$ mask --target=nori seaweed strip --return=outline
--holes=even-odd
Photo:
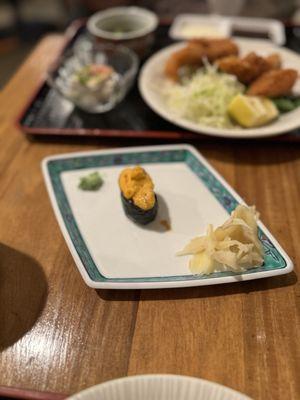
[[[141,225],[145,225],[149,223],[155,219],[157,213],[158,207],[158,203],[156,195],[155,196],[155,202],[154,206],[150,209],[148,210],[144,210],[134,204],[132,200],[130,198],[129,200],[125,198],[122,192],[121,193],[121,198],[124,211],[127,217],[133,221],[134,222]]]

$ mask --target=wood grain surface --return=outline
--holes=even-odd
[[[297,277],[300,260],[300,149],[299,145],[252,142],[211,141],[198,147],[200,151],[249,204],[256,204],[262,219],[295,263],[295,271],[289,275],[248,282],[197,288],[141,291],[97,291],[87,287],[82,280],[63,239],[51,208],[41,174],[40,163],[45,156],[73,151],[121,146],[117,140],[85,142],[83,138],[74,142],[30,141],[14,126],[14,121],[62,44],[61,36],[46,36],[0,95],[0,349],[0,385],[33,390],[72,394],[82,389],[107,380],[128,375],[150,373],[170,373],[192,375],[227,385],[256,399],[299,400],[300,394],[300,289]]]

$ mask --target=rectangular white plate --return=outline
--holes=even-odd
[[[47,187],[55,213],[65,239],[83,279],[90,287],[119,289],[177,287],[206,285],[254,279],[289,273],[293,267],[292,262],[266,228],[259,222],[259,235],[265,249],[265,260],[262,268],[254,268],[241,274],[229,272],[217,273],[208,276],[192,275],[188,268],[188,257],[176,257],[175,253],[179,250],[193,237],[204,233],[208,224],[219,225],[225,221],[230,213],[242,200],[195,149],[188,145],[168,145],[164,146],[135,147],[92,152],[74,153],[46,158],[43,162],[43,171]],[[158,198],[159,210],[155,221],[143,227],[136,225],[127,218],[123,211],[118,184],[119,173],[127,165],[131,166],[139,164],[143,166],[152,177]],[[96,192],[83,191],[78,188],[79,178],[97,170],[105,180],[103,186]],[[168,219],[172,229],[167,231],[160,222]]]
[[[203,29],[209,27],[223,37],[228,37],[236,30],[247,33],[246,37],[250,33],[263,33],[274,43],[279,46],[284,45],[286,40],[284,25],[282,22],[271,18],[254,18],[248,17],[212,15],[198,14],[178,14],[172,24],[169,31],[169,36],[175,40],[184,40],[191,39],[191,32],[186,33],[188,26],[194,30],[197,25]],[[200,35],[195,31],[192,37],[202,37],[209,36],[209,32],[205,36],[205,31]],[[214,32],[211,32],[210,37],[214,37]]]

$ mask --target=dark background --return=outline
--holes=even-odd
[[[122,0],[0,0],[0,88],[4,86],[16,69],[39,39],[48,32],[63,31],[70,22],[76,18],[88,16],[98,10],[121,5],[135,5],[148,8],[155,12],[162,18],[172,18],[182,12],[201,13],[217,12],[226,13],[228,0],[138,0],[134,1]],[[300,21],[300,14],[297,10],[300,5],[300,0],[236,0],[241,2],[240,10],[236,14],[249,16],[274,17],[289,20]]]

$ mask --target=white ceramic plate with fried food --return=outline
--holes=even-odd
[[[300,107],[292,111],[280,115],[276,120],[265,126],[254,128],[219,128],[193,122],[179,115],[168,106],[166,99],[164,88],[171,83],[164,73],[164,68],[167,58],[174,52],[185,46],[185,43],[176,43],[161,50],[148,59],[141,70],[139,78],[139,89],[143,98],[150,108],[162,117],[172,123],[181,127],[200,134],[223,137],[234,138],[258,138],[279,135],[291,131],[300,127]],[[283,68],[292,68],[296,70],[300,73],[300,55],[288,49],[277,46],[267,40],[257,39],[235,38],[234,40],[239,47],[241,56],[250,52],[254,52],[262,56],[266,56],[272,53],[277,53],[281,56]],[[300,84],[299,78],[293,88],[294,93],[300,94]]]

